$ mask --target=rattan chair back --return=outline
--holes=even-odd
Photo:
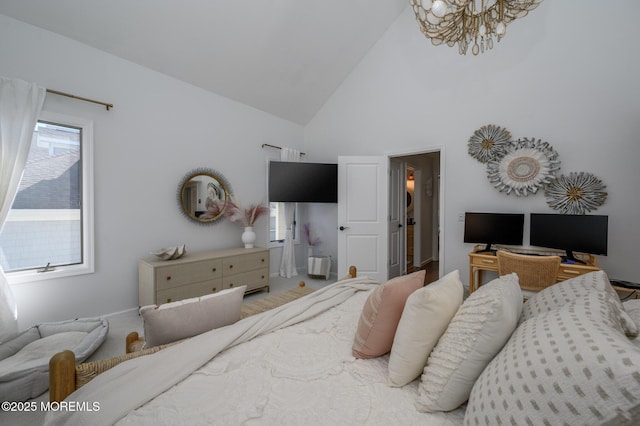
[[[562,259],[558,256],[539,256],[518,254],[501,250],[497,252],[499,274],[500,276],[515,272],[518,276],[521,289],[533,291],[539,291],[555,283],[560,265]]]

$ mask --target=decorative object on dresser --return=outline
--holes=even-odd
[[[182,179],[178,187],[177,198],[181,211],[187,218],[199,224],[208,225],[217,223],[223,219],[228,200],[231,196],[231,186],[222,174],[212,169],[206,168],[196,168],[185,175]]]
[[[186,247],[183,243],[182,245],[174,247],[164,248],[151,253],[163,260],[174,260],[179,258],[183,256],[186,252]]]
[[[261,248],[246,249],[240,248],[234,248],[194,253],[191,253],[179,259],[168,262],[153,258],[141,259],[138,264],[139,278],[139,306],[167,303],[183,299],[201,296],[241,285],[247,285],[247,293],[263,290],[269,290],[269,250]]]
[[[225,211],[225,214],[231,222],[244,226],[244,231],[241,238],[245,248],[253,248],[256,237],[253,227],[254,224],[257,219],[262,216],[269,213],[269,207],[262,204],[251,204],[248,208],[244,208],[238,200],[232,196],[228,201]]]

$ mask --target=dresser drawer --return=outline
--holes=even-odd
[[[189,263],[165,266],[157,268],[156,273],[156,290],[162,290],[193,283],[220,278],[222,275],[222,261],[217,259]]]
[[[268,285],[268,280],[269,276],[267,268],[246,272],[223,278],[223,287],[224,289],[247,285],[247,292],[255,289],[264,287]]]
[[[561,264],[558,271],[557,277],[557,281],[562,281],[582,275],[591,272],[600,270],[600,268],[593,266],[588,265],[568,264]]]
[[[475,255],[471,257],[471,266],[479,266],[484,268],[488,270],[498,270],[498,260],[496,256],[486,255]]]
[[[219,279],[211,280],[162,290],[157,291],[156,296],[156,304],[161,305],[159,304],[167,303],[189,298],[198,297],[209,294],[214,293],[223,289],[222,279],[220,277]]]
[[[250,254],[243,256],[236,256],[223,259],[223,265],[224,275],[227,276],[233,274],[241,273],[267,267],[269,266],[268,252]]]

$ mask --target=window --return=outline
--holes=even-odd
[[[93,272],[93,218],[92,139],[93,127],[90,121],[43,112],[35,128],[28,159],[17,194],[0,235],[0,263],[11,283],[24,282]]]
[[[271,202],[270,205],[269,234],[271,245],[276,245],[284,242],[287,227],[285,215],[285,203],[279,202]],[[294,215],[293,229],[294,239],[297,243],[298,236],[296,224],[297,216],[297,204],[294,203],[295,208]]]

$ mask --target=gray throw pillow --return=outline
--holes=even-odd
[[[202,297],[188,300],[183,303],[177,302],[172,303],[170,307],[166,308],[150,305],[140,308],[140,314],[143,319],[146,347],[150,347],[173,342],[197,335],[213,329],[235,323],[240,319],[241,307],[246,286],[240,286]]]

